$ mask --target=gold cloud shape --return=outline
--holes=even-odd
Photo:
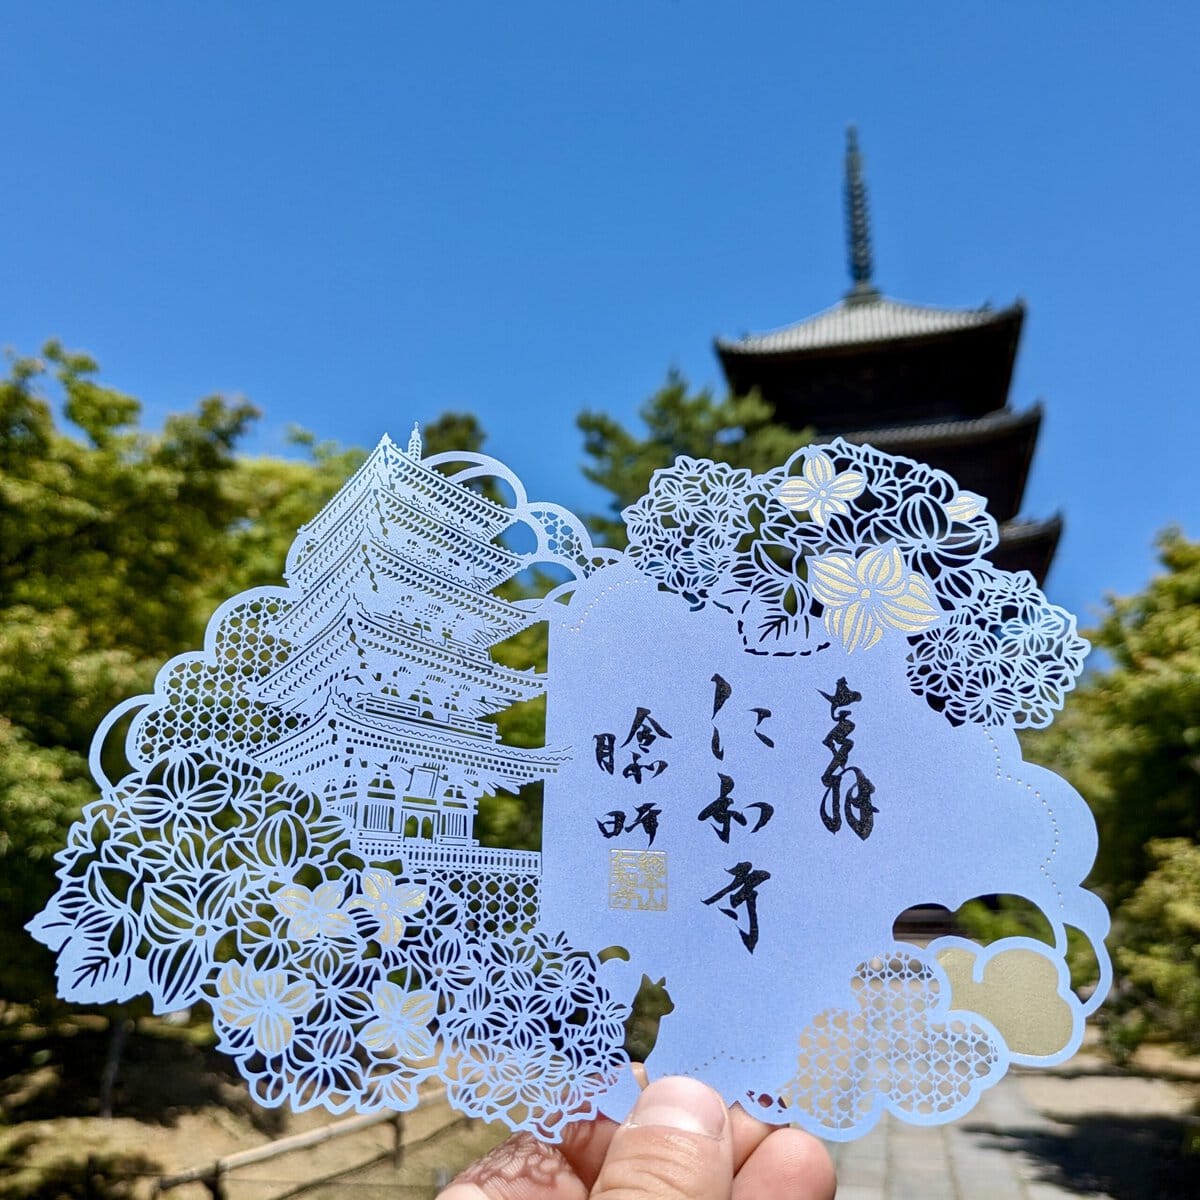
[[[1025,946],[996,952],[985,965],[981,981],[974,978],[977,952],[958,944],[940,951],[937,956],[951,983],[951,1004],[953,1009],[977,1013],[991,1022],[1003,1037],[1012,1052],[1039,1057],[1055,1054],[1067,1045],[1074,1033],[1074,1015],[1071,1007],[1059,993],[1059,975],[1056,963],[1046,955]]]

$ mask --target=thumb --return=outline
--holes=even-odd
[[[614,1132],[608,1152],[591,1193],[592,1200],[730,1200],[733,1174],[732,1134],[728,1114],[719,1094],[698,1081],[679,1076],[656,1079],[641,1094],[629,1118]]]

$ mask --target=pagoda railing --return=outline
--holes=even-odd
[[[394,837],[360,833],[356,841],[358,853],[370,858],[387,856],[401,859],[406,873],[410,874],[423,869],[480,871],[493,873],[540,876],[540,853],[514,849],[409,841]]]

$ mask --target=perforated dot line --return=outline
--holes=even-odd
[[[1053,834],[1053,843],[1050,851],[1039,865],[1039,869],[1054,890],[1057,897],[1060,909],[1065,909],[1065,900],[1061,889],[1048,868],[1057,854],[1061,841],[1061,827],[1052,808],[1043,794],[1031,784],[1002,770],[1000,748],[990,732],[984,730],[992,749],[996,765],[995,777],[1022,787],[1036,798],[1044,809],[1052,824]]]
[[[584,625],[594,609],[610,595],[621,589],[643,582],[632,578],[619,581],[609,585],[586,606],[577,623],[567,627],[570,632],[581,633]]]

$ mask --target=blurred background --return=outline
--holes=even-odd
[[[1026,753],[1064,773],[1093,804],[1102,840],[1093,884],[1114,907],[1118,982],[1081,1088],[1103,1078],[1158,1085],[1143,1116],[1067,1121],[1059,1143],[1025,1139],[1044,1176],[1089,1195],[1186,1195],[1200,1023],[1200,499],[1195,479],[1200,351],[1195,333],[1200,15],[1189,6],[1124,2],[1070,5],[634,3],[174,5],[12,5],[5,15],[0,107],[6,150],[0,219],[0,608],[0,1197],[140,1194],[158,1175],[309,1127],[258,1109],[211,1047],[203,1016],[169,1023],[131,1005],[84,1011],[55,1001],[53,962],[22,930],[53,889],[54,855],[93,789],[85,765],[92,729],[114,703],[145,690],[169,655],[201,645],[206,618],[226,595],[279,577],[289,540],[385,431],[400,441],[419,420],[428,450],[481,447],[513,467],[531,493],[593,517],[598,536],[621,537],[612,519],[680,451],[764,467],[828,427],[785,390],[728,373],[714,349],[840,307],[854,282],[846,216],[846,125],[857,126],[872,268],[857,279],[887,298],[932,309],[933,333],[1020,312],[995,370],[950,338],[1000,398],[979,411],[994,423],[1042,409],[1022,449],[1003,451],[975,415],[911,409],[890,431],[951,422],[942,442],[976,438],[963,463],[1001,462],[1018,485],[1013,522],[1055,527],[1042,567],[1049,599],[1077,613],[1096,646],[1090,672],[1051,731],[1027,739]],[[447,1116],[395,1136],[442,1146],[404,1184],[417,1196],[490,1137]],[[917,353],[922,336],[901,322],[863,339],[842,308],[827,341],[850,377],[873,352]],[[956,918],[983,939],[1038,928],[1020,905],[991,905]],[[499,805],[493,835],[537,837]],[[876,428],[859,413],[837,432]],[[789,344],[817,345],[802,323]]]

